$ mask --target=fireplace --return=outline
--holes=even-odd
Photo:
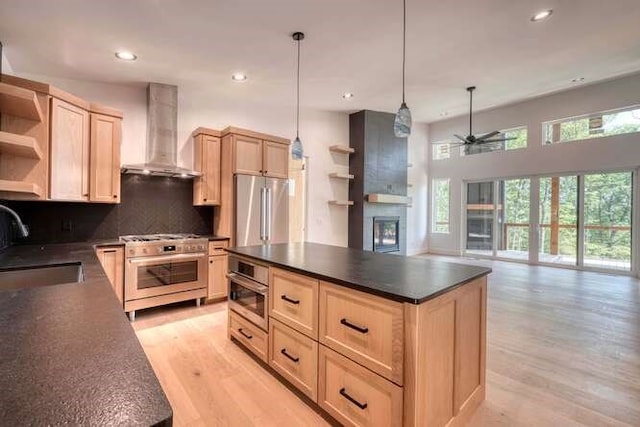
[[[395,252],[400,250],[400,236],[399,229],[400,217],[374,217],[373,220],[374,224],[373,229],[373,250],[376,252]]]

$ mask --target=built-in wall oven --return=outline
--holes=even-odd
[[[231,254],[229,257],[229,273],[227,276],[229,280],[229,308],[266,331],[268,327],[268,267],[257,262],[246,258]]]

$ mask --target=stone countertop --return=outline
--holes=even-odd
[[[260,260],[293,271],[400,302],[419,304],[439,296],[475,279],[489,274],[491,269],[483,267],[466,265],[413,257],[407,257],[363,251],[349,248],[310,243],[292,243],[228,248],[229,252]]]
[[[3,291],[0,283],[0,418],[3,425],[172,425],[172,409],[144,352],[94,252],[94,245],[118,245],[117,240],[86,243],[14,246],[0,253],[0,270],[36,265],[81,262],[85,282]]]

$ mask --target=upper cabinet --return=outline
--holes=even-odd
[[[193,205],[220,205],[220,187],[221,147],[220,132],[214,130],[202,128],[198,128],[193,132],[194,144],[194,169],[203,175],[194,179],[193,196]]]
[[[112,203],[120,203],[120,157],[121,135],[121,117],[93,112],[90,115],[90,189],[89,196],[91,202]]]
[[[224,130],[222,133],[230,139],[232,146],[232,161],[234,174],[244,174],[286,179],[288,175],[289,141],[283,138],[231,127]]]
[[[51,185],[50,196],[51,200],[89,201],[89,115],[88,111],[56,98],[51,99]]]
[[[47,84],[11,76],[3,75],[0,85],[0,108],[3,112],[0,124],[0,197],[10,199],[54,200],[84,202],[120,203],[120,154],[122,113],[111,108],[91,103]]]

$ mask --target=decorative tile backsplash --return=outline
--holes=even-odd
[[[213,234],[214,207],[193,207],[192,180],[177,178],[157,177],[138,175],[122,175],[121,194],[121,201],[120,205],[58,202],[7,202],[21,217],[30,230],[30,236],[26,239],[14,240],[13,244],[32,243],[36,244],[59,243],[116,238],[121,235],[163,233],[182,233]],[[0,240],[2,235],[2,221],[0,217]]]

